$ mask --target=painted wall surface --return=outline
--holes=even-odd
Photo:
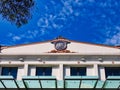
[[[85,56],[84,55],[84,60],[80,60],[82,59],[79,57],[82,57],[83,58],[83,56],[69,56],[64,57],[60,56],[56,58],[56,56],[53,56],[53,57],[49,59],[50,56],[48,56],[44,57],[44,60],[43,58],[39,61],[38,59],[37,61],[37,56],[35,59],[35,55],[34,57],[28,56],[23,56],[23,61],[21,61],[19,60],[19,56],[13,56],[9,57],[3,56],[5,57],[1,57],[0,67],[0,72],[2,71],[2,67],[18,67],[18,74],[17,79],[20,80],[21,80],[22,76],[30,75],[31,76],[35,76],[36,72],[36,67],[37,67],[41,66],[40,67],[44,66],[42,67],[48,66],[46,67],[51,66],[52,68],[52,74],[54,77],[55,75],[58,80],[63,80],[64,76],[70,76],[70,67],[85,67],[87,68],[86,72],[87,70],[87,76],[99,76],[101,80],[105,80],[106,79],[105,76],[105,72],[104,67],[120,67],[120,58],[117,57],[119,56],[110,56],[112,57],[106,56],[101,56],[102,60],[103,61],[99,60],[99,56]],[[72,60],[68,59],[70,58],[74,60]],[[92,61],[91,59],[92,57]]]
[[[104,46],[100,45],[102,46],[99,45],[89,44],[82,43],[72,42],[69,44],[68,45],[67,50],[71,50],[69,51],[74,52],[73,54],[89,55],[97,55],[95,54],[102,55],[111,55],[118,54],[119,56],[120,52],[120,49],[115,48],[111,47]],[[27,45],[15,46],[4,49],[3,49],[1,54],[23,54],[21,55],[25,54],[29,55],[30,54],[36,55],[45,54],[51,54],[47,52],[50,52],[51,50],[55,50],[53,43],[52,45],[51,42],[47,42],[45,43],[29,44]]]
[[[52,75],[57,77],[56,78],[59,80],[63,80],[64,78],[64,76],[70,76],[70,67],[86,67],[87,71],[86,69],[87,76],[100,76],[98,77],[102,80],[105,80],[105,71],[104,67],[120,67],[120,49],[115,48],[111,47],[98,45],[82,43],[78,42],[72,42],[72,40],[70,44],[68,44],[67,50],[71,51],[69,52],[71,53],[51,53],[50,54],[51,50],[55,50],[55,48],[53,44],[51,44],[51,42],[38,43],[25,45],[14,46],[3,49],[0,54],[0,75],[2,71],[2,67],[18,67],[17,79],[20,80],[21,80],[22,76],[30,75],[31,76],[35,76],[36,74],[36,67],[46,67],[44,66],[50,67],[48,66],[52,67]]]

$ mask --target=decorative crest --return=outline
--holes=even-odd
[[[67,44],[70,44],[70,41],[66,39],[61,36],[58,37],[50,43],[54,44],[55,48],[55,50],[50,51],[53,53],[69,53],[70,51],[65,49],[67,49]]]

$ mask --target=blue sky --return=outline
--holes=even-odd
[[[18,28],[13,24],[7,21],[0,16],[0,44],[3,45],[13,45],[30,43],[35,42],[50,40],[55,38],[60,35],[68,39],[73,40],[84,42],[94,43],[98,44],[115,45],[120,45],[120,0],[35,0],[35,6],[31,9],[32,19],[30,19],[28,24],[21,26],[23,27]]]

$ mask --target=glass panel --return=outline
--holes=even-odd
[[[3,67],[2,70],[2,75],[9,75],[9,68]]]
[[[57,81],[57,88],[64,88],[64,81],[62,79],[61,81]]]
[[[26,83],[27,88],[41,88],[39,81],[40,80],[25,80],[25,85]]]
[[[2,81],[7,88],[17,88],[16,84],[15,84],[14,80],[2,80]]]
[[[2,88],[0,89],[5,88],[1,82],[0,83],[0,88]]]
[[[37,67],[36,70],[36,75],[44,76],[43,75],[43,68],[39,67]]]
[[[105,81],[98,81],[96,87],[97,88],[99,89],[103,87]]]
[[[80,82],[80,80],[66,80],[65,83],[65,88],[79,88]]]
[[[2,75],[12,75],[16,80],[17,76],[17,73],[18,67],[3,67],[2,70]]]
[[[46,69],[45,67],[45,76],[51,76],[52,70],[52,68],[51,67],[47,67]]]
[[[71,76],[86,76],[86,67],[72,67],[70,68],[71,70]]]
[[[12,67],[10,71],[10,75],[12,75],[16,80],[17,76],[17,73],[18,67]]]
[[[42,88],[56,88],[56,84],[55,80],[41,80]]]
[[[104,88],[110,88],[108,89],[112,88],[110,89],[118,88],[120,84],[120,81],[118,80],[107,80],[105,84]]]
[[[36,75],[43,76],[51,76],[52,74],[52,67],[37,67],[36,70]]]
[[[81,88],[94,88],[97,81],[98,80],[82,80],[81,84]]]
[[[105,67],[105,70],[106,78],[109,76],[120,76],[120,67]]]
[[[19,80],[16,81],[20,89],[21,88],[25,88],[23,81],[17,81]]]

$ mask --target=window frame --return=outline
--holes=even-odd
[[[2,67],[1,74],[2,75],[10,76],[8,75],[13,76],[14,79],[17,79],[18,73],[18,67]],[[6,71],[5,68],[6,69],[8,69],[7,73]],[[12,71],[16,70],[15,71],[15,72]],[[5,71],[4,72],[4,70],[5,70]],[[6,74],[5,75],[5,73],[6,73]],[[15,74],[14,75],[14,73],[15,73]]]
[[[120,67],[104,67],[105,70],[105,76],[107,78],[108,76],[120,76]],[[109,71],[113,71],[110,73]],[[109,73],[107,74],[107,72]],[[115,74],[115,72],[117,73]],[[107,75],[110,74],[110,75]],[[117,69],[115,70],[115,69]],[[108,69],[108,70],[107,70]],[[117,70],[117,71],[116,71]],[[118,72],[119,71],[119,72]]]

